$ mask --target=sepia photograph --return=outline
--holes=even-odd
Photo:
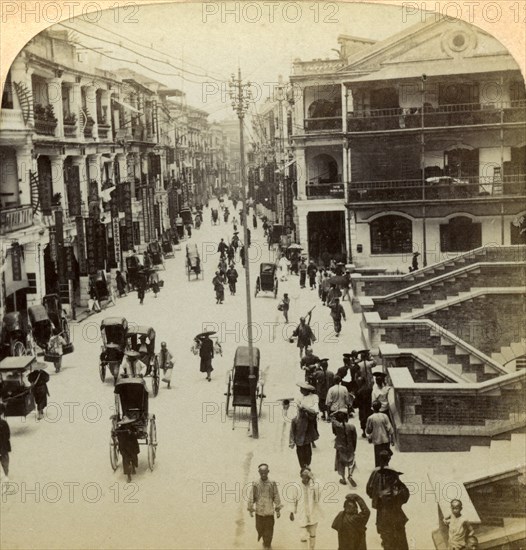
[[[526,1],[288,1],[0,0],[0,549],[5,550],[526,550]]]

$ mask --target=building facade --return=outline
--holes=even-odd
[[[64,32],[46,31],[32,39],[13,62],[4,85],[0,118],[0,193],[2,285],[0,296],[1,313],[24,310],[50,293],[60,294],[62,301],[71,305],[84,305],[88,298],[89,278],[103,271],[111,281],[111,274],[124,265],[124,258],[130,253],[143,251],[149,242],[159,239],[172,227],[183,204],[181,180],[187,179],[191,194],[184,197],[190,206],[202,201],[208,193],[211,143],[207,113],[199,109],[187,108],[182,119],[173,107],[183,94],[132,70],[105,71],[103,61],[98,54],[79,51]]]
[[[295,63],[291,83],[297,93],[293,139],[298,170],[298,198],[296,202],[300,239],[313,259],[326,260],[323,256],[344,257],[358,268],[407,269],[412,252],[419,252],[423,263],[434,263],[448,254],[454,254],[486,244],[514,244],[523,241],[526,158],[524,136],[526,117],[526,97],[523,77],[516,62],[502,45],[489,35],[463,22],[424,22],[378,43],[345,36],[340,37],[340,59]]]

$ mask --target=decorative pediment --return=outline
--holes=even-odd
[[[418,24],[405,31],[387,39],[379,42],[368,49],[362,54],[349,59],[349,64],[339,72],[344,73],[372,73],[387,65],[405,65],[413,63],[450,61],[456,63],[476,58],[479,65],[486,57],[488,61],[488,70],[494,70],[494,63],[497,58],[501,60],[506,56],[512,57],[504,46],[497,40],[490,35],[471,25],[460,21],[455,23],[443,21],[431,24],[427,23]]]

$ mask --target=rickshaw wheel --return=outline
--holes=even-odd
[[[276,298],[278,293],[278,281],[279,280],[275,279],[274,286],[274,298]]]
[[[231,377],[229,376],[228,384],[227,385],[226,400],[226,415],[230,414],[229,413],[229,411],[231,392]]]
[[[159,390],[159,365],[157,357],[155,357],[153,366],[152,377],[152,387],[153,395],[155,398],[158,394]]]
[[[106,374],[106,365],[105,365],[101,363],[99,366],[99,372],[100,378],[103,383],[105,382]]]
[[[119,452],[118,441],[116,437],[112,435],[110,439],[110,460],[111,466],[114,472],[117,470],[119,461]]]
[[[66,319],[62,319],[62,330],[63,336],[67,344],[71,343],[70,342],[70,334],[69,327],[68,323]]]
[[[12,345],[12,355],[16,357],[26,355],[26,348],[23,342],[19,341],[20,340],[15,340]]]
[[[156,428],[155,419],[151,419],[150,422],[149,434],[148,449],[148,465],[150,470],[153,471],[155,462],[157,445],[157,435]]]

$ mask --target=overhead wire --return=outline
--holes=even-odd
[[[188,82],[201,85],[203,84],[203,82],[190,79],[186,77],[181,74],[171,73],[167,73],[155,70],[148,66],[141,63],[137,60],[132,60],[121,58],[115,57],[100,51],[98,49],[90,47],[77,41],[77,44],[83,48],[90,50],[98,54],[113,60],[119,61],[125,63],[132,65],[137,65],[155,74],[163,76],[167,76],[180,78]],[[65,40],[63,41],[69,42]]]
[[[124,35],[119,34],[112,29],[109,29],[103,26],[98,22],[94,22],[86,20],[85,22],[102,29],[114,35],[124,39],[140,47],[145,48],[173,59],[179,62],[187,63],[210,74],[212,73],[207,69],[197,64],[182,59],[161,51],[157,49],[138,42]],[[218,72],[214,73],[224,80],[229,80],[223,78]]]
[[[142,57],[171,67],[176,70],[190,74],[199,78],[210,79],[220,82],[224,82],[224,79],[218,79],[208,74],[202,74],[178,67],[167,61],[152,57],[137,51],[124,45],[118,43],[98,36],[96,37],[77,28],[73,28],[59,22],[59,25],[75,33],[79,33],[90,38],[122,48]],[[155,71],[151,68],[147,67],[154,72],[168,76],[168,74]],[[190,82],[196,82],[189,79],[184,78]],[[79,44],[83,47],[87,47],[85,45]]]

